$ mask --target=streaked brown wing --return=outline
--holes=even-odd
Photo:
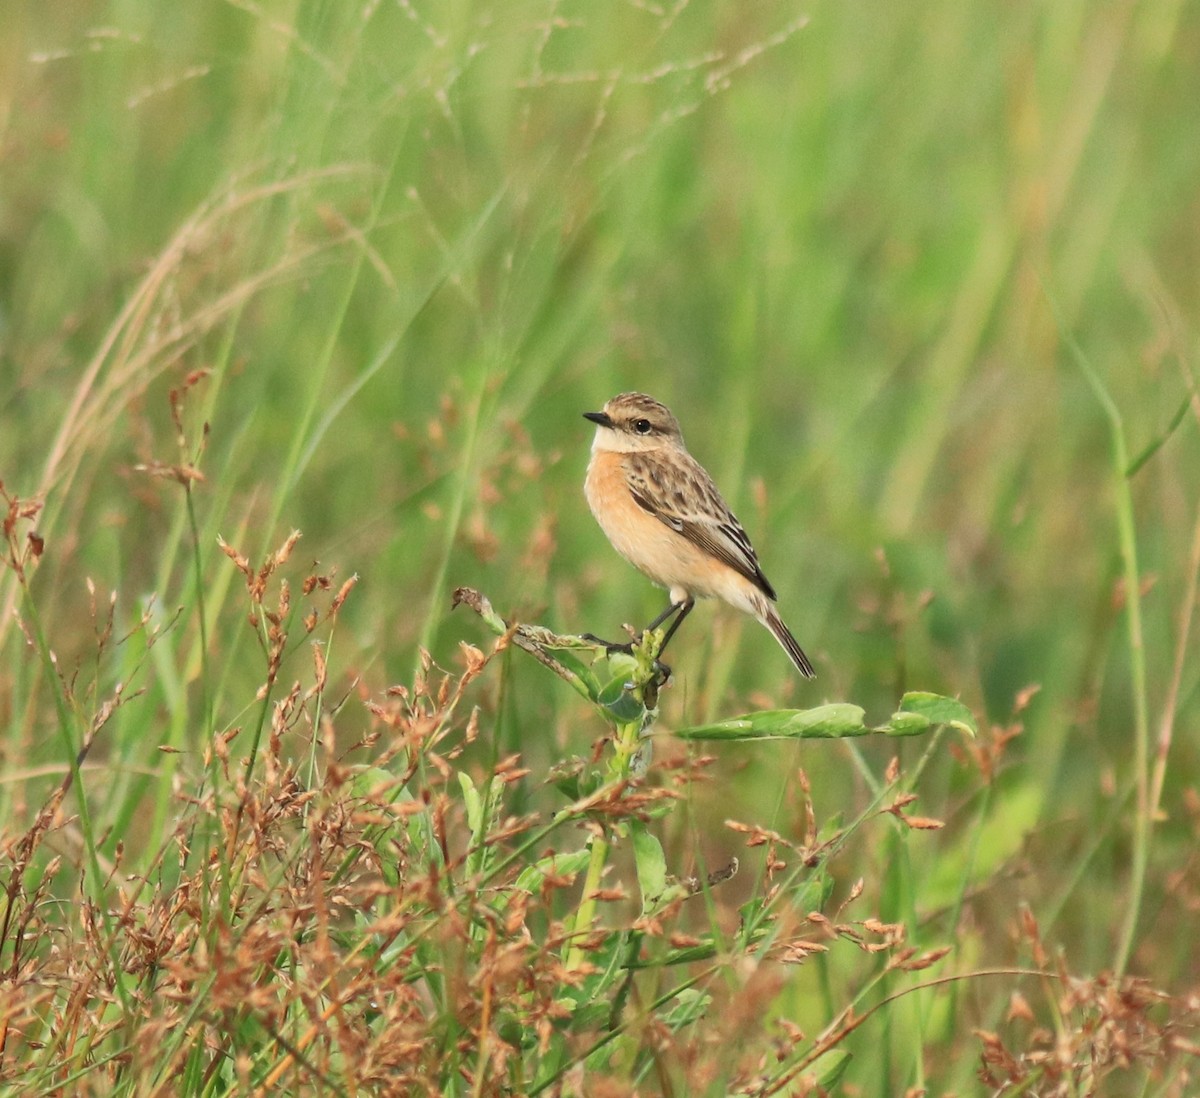
[[[742,526],[724,501],[708,473],[688,454],[673,454],[670,465],[650,454],[634,453],[626,455],[624,464],[628,483],[635,502],[646,511],[708,553],[732,567],[774,600],[776,593],[760,568],[755,551]]]

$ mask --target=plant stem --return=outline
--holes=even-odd
[[[1137,557],[1136,527],[1127,471],[1130,467],[1120,411],[1076,341],[1069,335],[1065,335],[1066,341],[1102,407],[1109,422],[1116,478],[1116,510],[1123,571],[1134,710],[1134,778],[1137,802],[1135,813],[1129,897],[1114,964],[1115,973],[1120,977],[1127,967],[1140,914],[1149,850],[1151,823],[1149,776],[1149,725],[1146,692],[1146,675],[1140,600],[1140,578]]]
[[[580,903],[576,911],[570,939],[570,944],[565,963],[568,970],[578,969],[584,958],[583,940],[590,931],[595,916],[597,892],[611,845],[603,835],[595,834],[590,843],[591,856],[581,895]]]
[[[657,656],[662,644],[663,630],[645,633],[641,642],[634,650],[639,664],[626,689],[642,704],[642,711],[637,719],[620,723],[617,727],[610,764],[613,785],[620,787],[636,776],[635,765],[642,736],[652,725],[657,714],[658,665]],[[595,833],[590,844],[591,857],[571,931],[565,962],[568,971],[579,968],[585,957],[583,942],[589,933],[595,919],[596,897],[611,846],[606,833]]]

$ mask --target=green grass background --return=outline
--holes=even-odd
[[[237,722],[258,678],[221,535],[255,560],[300,528],[299,555],[360,578],[330,653],[340,691],[357,675],[371,694],[410,677],[420,644],[454,667],[459,640],[485,641],[477,621],[448,611],[454,585],[476,585],[506,614],[603,635],[658,612],[660,597],[610,551],[580,493],[591,429],[579,416],[622,389],[643,388],[667,402],[755,540],[788,622],[819,668],[815,684],[800,683],[766,632],[723,609],[700,607],[675,643],[667,727],[770,706],[853,700],[882,720],[907,687],[962,696],[986,726],[1010,724],[1022,689],[1038,686],[992,784],[942,747],[922,776],[920,810],[948,821],[943,832],[898,838],[833,869],[847,883],[861,876],[915,927],[967,897],[967,917],[953,935],[962,968],[1020,960],[1009,931],[1022,902],[1081,973],[1113,966],[1130,897],[1138,708],[1173,732],[1130,968],[1175,991],[1193,973],[1200,665],[1185,644],[1200,478],[1195,355],[1200,289],[1200,12],[1178,0],[1004,4],[763,4],[426,1],[11,3],[0,8],[0,476],[9,492],[44,499],[45,552],[31,589],[60,668],[107,688],[129,676],[146,693],[121,711],[94,748],[88,789],[98,833],[138,848],[172,811],[169,780],[199,748],[211,706],[216,728]],[[737,849],[726,816],[775,826],[795,813],[795,769],[808,771],[820,815],[850,814],[863,795],[861,772],[844,746],[719,747],[716,782],[696,792],[672,871],[725,862]],[[13,617],[16,586],[5,572],[0,679],[0,819],[24,822],[64,772],[49,690]],[[519,749],[535,769],[593,742],[577,700],[516,658],[480,697],[495,755]],[[195,494],[201,601],[181,488],[138,467],[180,461],[167,393],[202,368],[183,413],[189,459],[209,423]],[[146,659],[133,640],[96,665],[87,577],[127,632],[145,612],[178,621]],[[934,1014],[940,1077],[969,1087],[974,1053],[969,1031],[997,1008],[979,987],[975,1015]],[[1128,491],[1135,516],[1144,645],[1136,659],[1127,628],[1117,513]],[[1066,339],[1073,338],[1120,413],[1130,457],[1163,443],[1132,477],[1117,475],[1106,414]],[[855,1076],[867,1093],[892,1094],[891,1050],[867,1034]],[[803,974],[784,991],[781,1011],[811,1012]],[[862,748],[876,772],[895,747]]]

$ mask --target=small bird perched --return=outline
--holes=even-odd
[[[715,597],[755,617],[770,630],[803,676],[813,678],[814,668],[775,609],[776,593],[763,573],[750,540],[704,468],[687,452],[676,417],[662,403],[642,393],[622,393],[609,400],[600,411],[583,414],[597,426],[584,488],[591,511],[617,551],[656,584],[668,590],[671,604],[648,628],[655,628],[677,613],[665,637],[663,649],[693,607],[696,597]]]

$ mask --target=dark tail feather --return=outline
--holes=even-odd
[[[801,674],[806,678],[811,679],[815,677],[815,672],[811,663],[772,605],[763,608],[762,621],[773,634]]]

